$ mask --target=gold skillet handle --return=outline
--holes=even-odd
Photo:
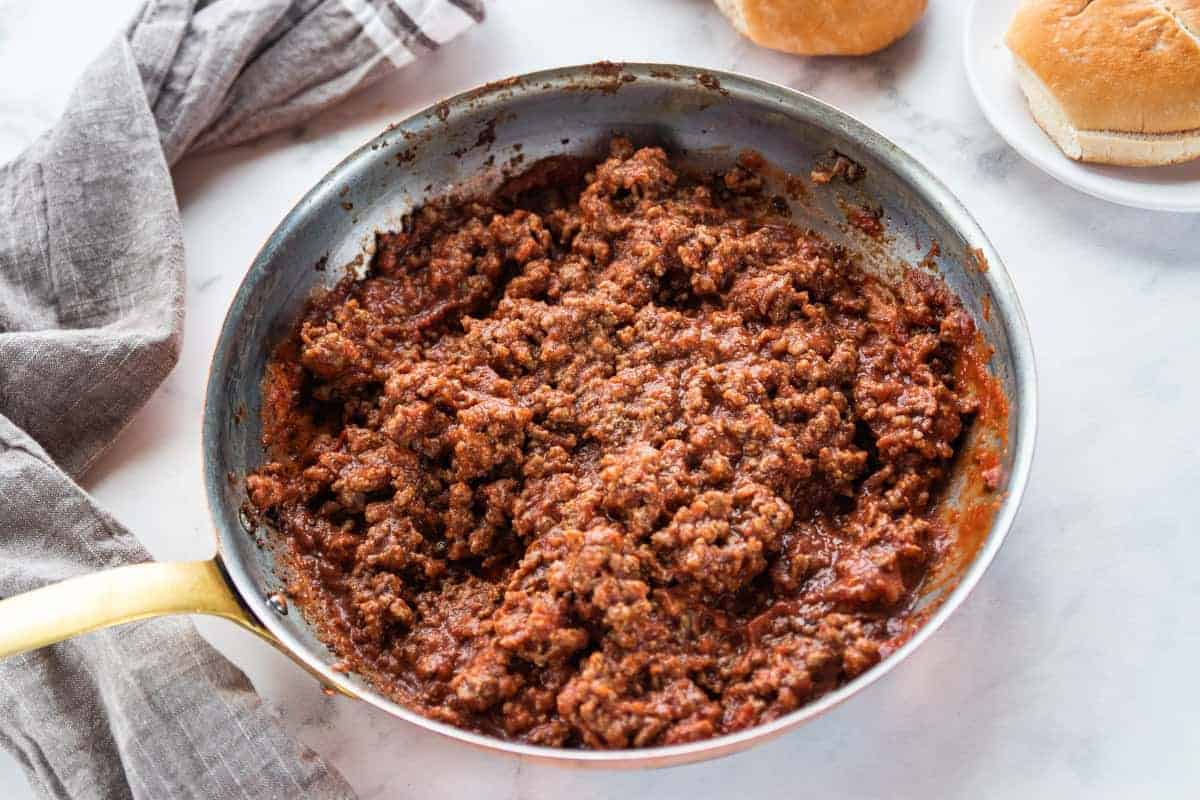
[[[55,643],[74,636],[118,624],[169,614],[206,614],[225,618],[238,624],[274,644],[275,640],[243,607],[229,584],[216,560],[186,562],[146,563],[115,568],[70,579],[0,601],[0,659]]]

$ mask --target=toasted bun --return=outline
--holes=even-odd
[[[1200,158],[1200,0],[1027,0],[1020,6],[1005,39],[1017,62],[1017,75],[1036,121],[1067,155],[1080,161],[1129,166],[1167,165]]]
[[[802,55],[863,55],[883,49],[907,33],[918,22],[926,7],[926,0],[715,0],[718,6],[740,32],[764,47]]]

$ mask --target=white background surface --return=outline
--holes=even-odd
[[[208,557],[213,548],[200,477],[199,427],[204,373],[225,307],[258,247],[300,195],[344,155],[400,117],[447,94],[514,72],[604,58],[673,61],[740,71],[807,91],[863,118],[927,163],[974,212],[1008,263],[1030,318],[1041,376],[1041,430],[1031,489],[1007,545],[972,597],[933,639],[886,679],[827,716],[782,739],[727,760],[651,773],[572,772],[517,763],[442,742],[350,700],[324,697],[315,683],[285,658],[222,622],[200,622],[202,631],[247,672],[290,729],[340,768],[364,798],[518,798],[897,797],[1195,797],[1200,786],[1200,536],[1195,505],[1200,489],[1197,423],[1200,395],[1200,216],[1137,211],[1109,205],[1061,186],[1013,153],[990,127],[972,99],[960,66],[964,2],[936,0],[915,34],[880,56],[859,60],[807,60],[761,51],[732,33],[706,0],[500,0],[485,25],[386,83],[297,130],[233,151],[186,161],[176,170],[188,258],[188,312],[182,362],[85,483],[161,559]],[[78,72],[130,16],[138,0],[0,0],[0,160],[10,158],[54,121]],[[0,798],[32,797],[15,762],[0,755]]]

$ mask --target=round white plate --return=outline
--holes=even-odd
[[[1025,158],[1055,178],[1083,192],[1114,203],[1155,210],[1183,212],[1200,212],[1200,161],[1165,167],[1137,168],[1090,165],[1074,161],[1065,156],[1036,123],[1019,88],[1011,55],[1002,39],[1021,0],[974,0],[967,14],[964,57],[968,81],[986,117],[1008,143]]]

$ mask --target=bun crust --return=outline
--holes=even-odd
[[[926,7],[926,0],[716,0],[718,6],[740,32],[761,46],[801,55],[864,55],[883,49],[907,33],[921,17]]]

